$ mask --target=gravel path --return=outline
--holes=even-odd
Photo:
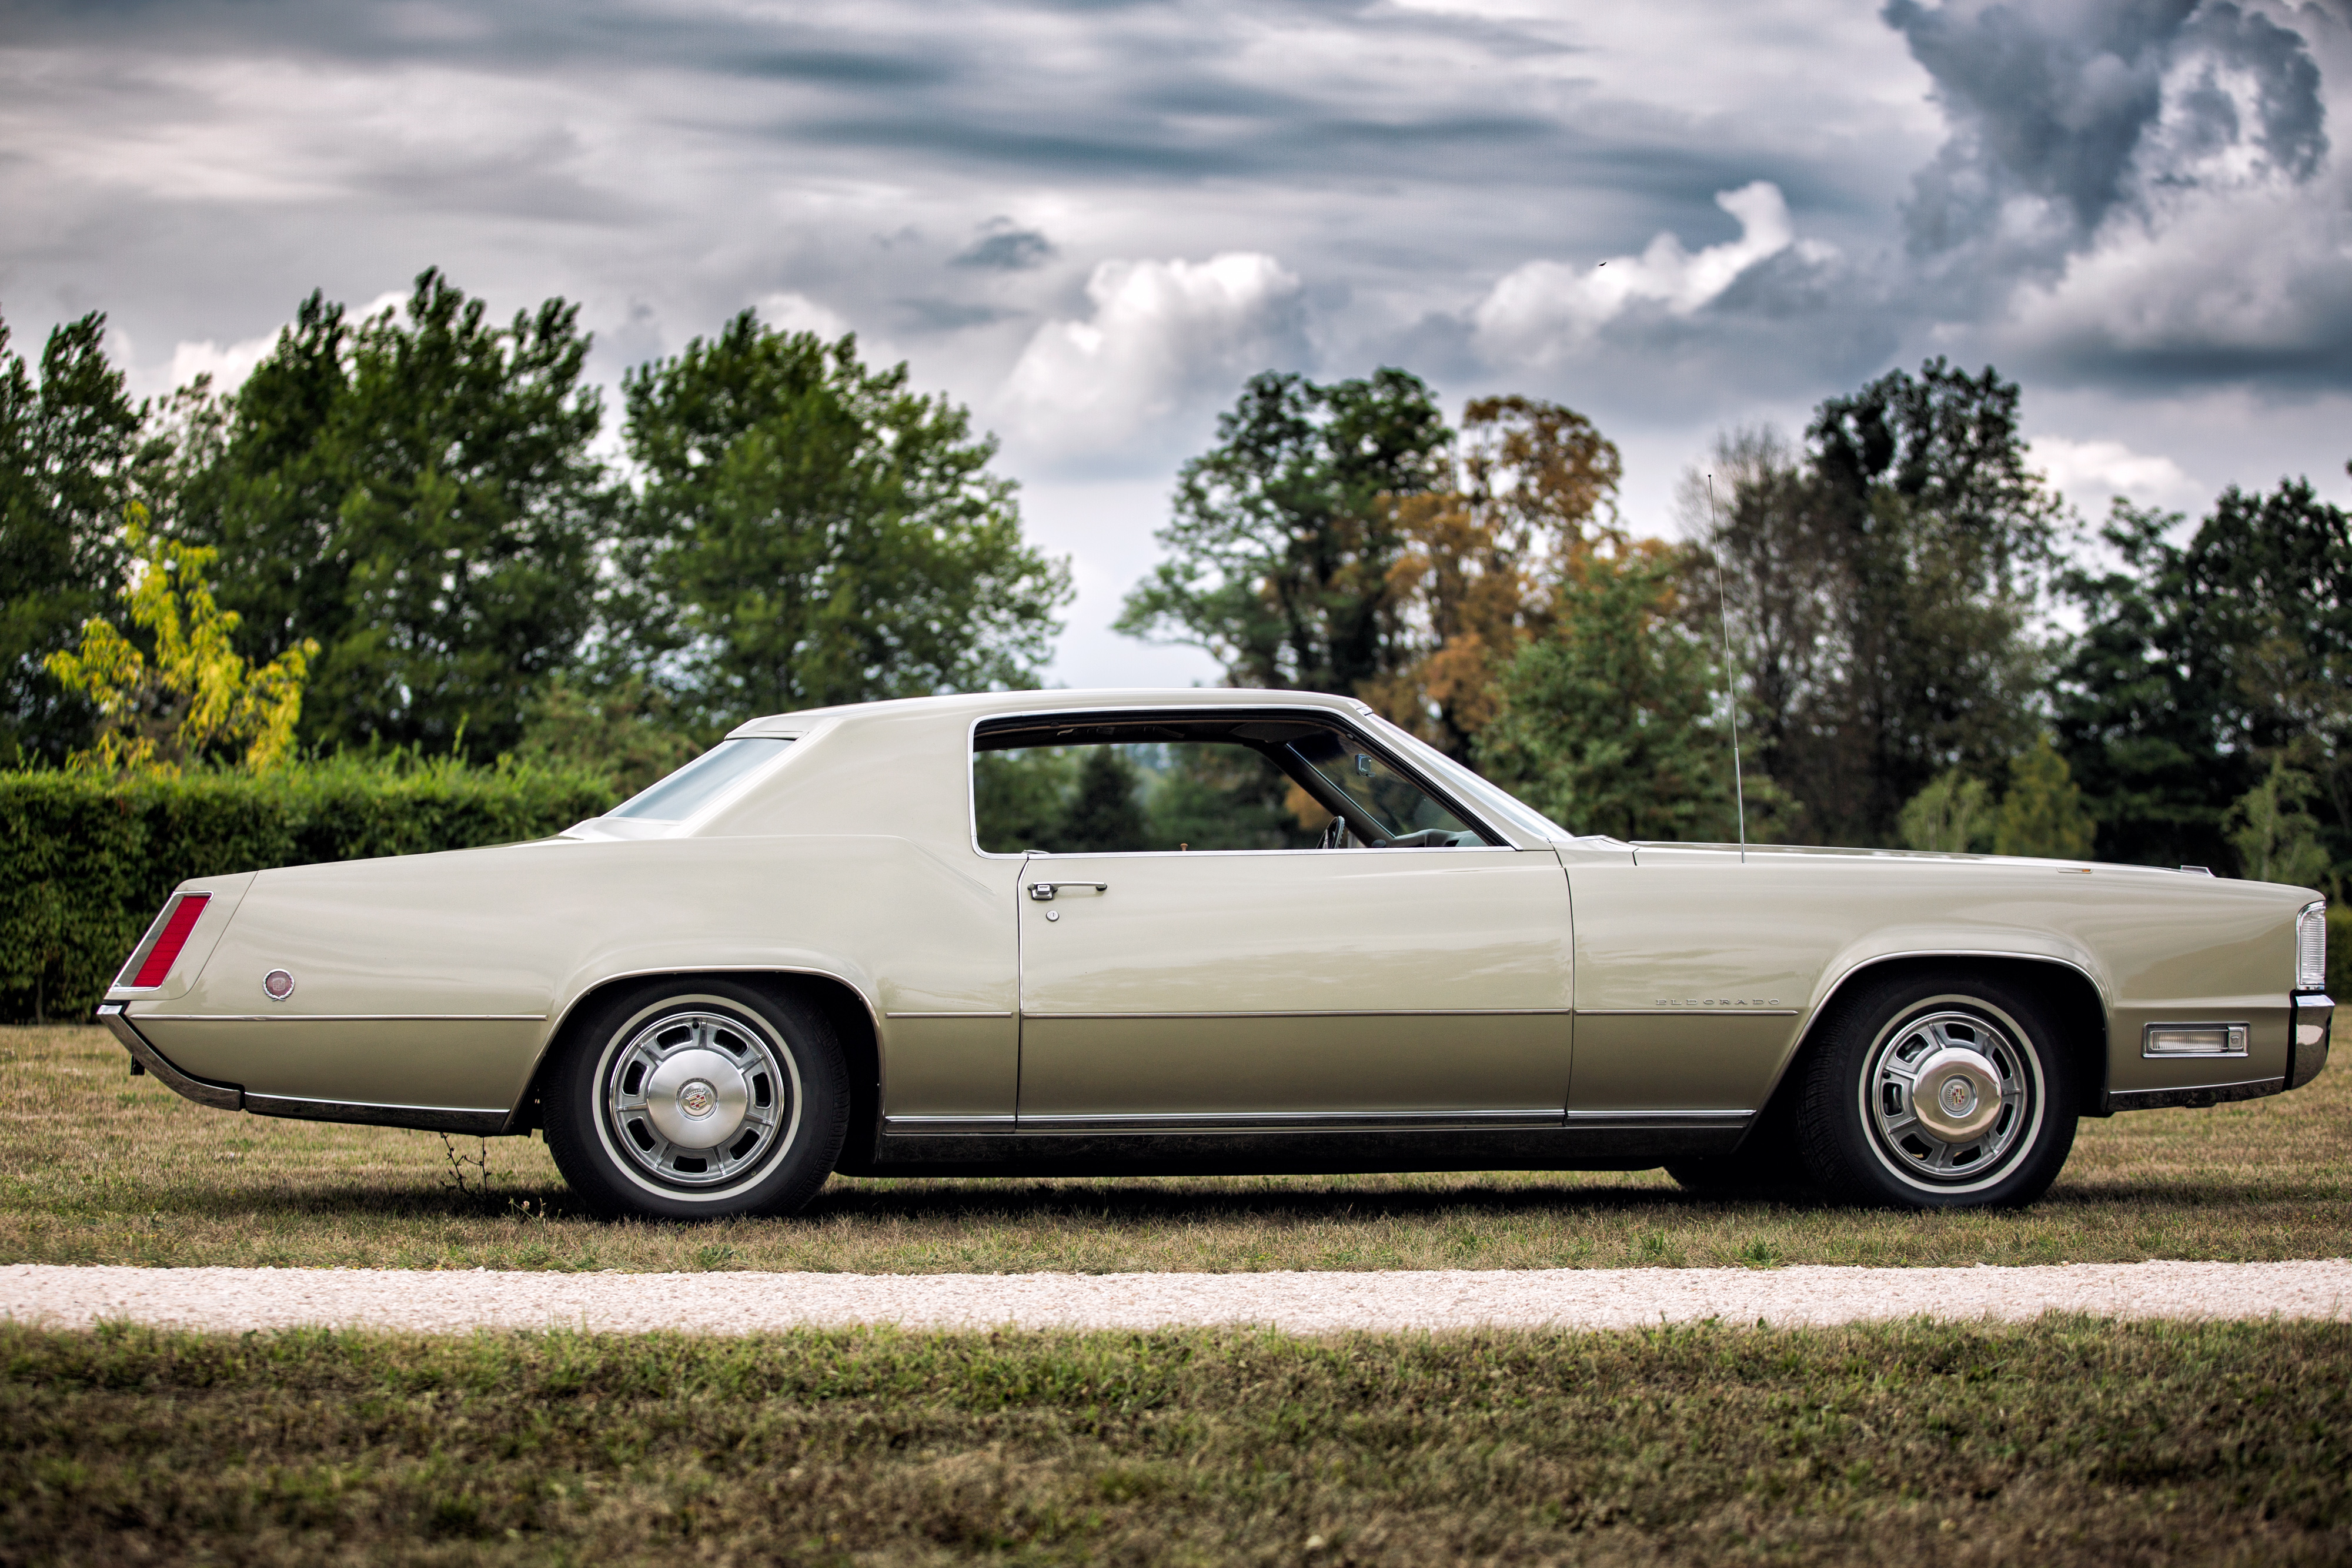
[[[1801,1265],[1764,1270],[1686,1269],[1353,1272],[915,1275],[719,1272],[689,1274],[0,1266],[0,1318],[70,1329],[114,1319],[224,1332],[320,1325],[434,1332],[558,1327],[738,1333],[888,1321],[909,1327],[1147,1329],[1167,1325],[1261,1324],[1296,1333],[1516,1327],[1614,1328],[1716,1318],[1735,1323],[1820,1324],[1907,1317],[2029,1319],[2052,1311],[2138,1318],[2352,1318],[2352,1260],[1891,1269]]]

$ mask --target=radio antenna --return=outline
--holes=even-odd
[[[1711,472],[1706,476],[1711,517],[1717,537],[1714,552],[1725,659],[1725,679],[1729,716],[1740,861],[1745,862],[1744,786],[1739,751],[1736,685],[1728,630],[1727,600],[1722,566],[1722,526]]]

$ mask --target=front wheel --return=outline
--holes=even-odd
[[[2076,1126],[2076,1083],[2053,1017],[2038,997],[2021,988],[1962,973],[1895,976],[1867,986],[1846,1001],[1829,1022],[1808,1071],[1799,1123],[1801,1150],[1807,1172],[1834,1199],[1885,1207],[1947,1208],[2027,1205],[2041,1197],[2054,1180],[2070,1151]]]
[[[599,1213],[684,1220],[794,1212],[814,1196],[830,1172],[845,1135],[849,1099],[840,1051],[829,1026],[817,1010],[736,982],[709,978],[656,983],[614,996],[573,1030],[542,1094],[549,1151],[572,1190]]]

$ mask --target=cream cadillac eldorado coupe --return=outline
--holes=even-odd
[[[956,695],[761,717],[614,810],[536,843],[200,878],[173,893],[99,1009],[134,1064],[199,1103],[263,1115],[545,1138],[568,1183],[597,1211],[677,1218],[792,1212],[829,1176],[1665,1168],[1691,1188],[1727,1195],[1804,1186],[1841,1201],[1932,1208],[2030,1203],[2054,1180],[2083,1116],[2265,1096],[2309,1082],[2329,1051],[2323,902],[2309,890],[2137,866],[1826,849],[1624,842],[1562,828],[1351,700],[1294,691]]]

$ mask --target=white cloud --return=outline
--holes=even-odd
[[[1124,448],[1149,430],[1192,411],[1204,396],[1228,401],[1249,374],[1300,358],[1299,279],[1270,255],[1230,251],[1205,261],[1108,260],[1096,267],[1086,289],[1094,309],[1087,320],[1052,320],[1038,329],[1004,382],[1001,401],[1022,434],[1045,449],[1067,454]]]
[[[1675,233],[1659,232],[1641,256],[1617,256],[1591,267],[1549,260],[1528,262],[1500,279],[1474,312],[1477,345],[1491,361],[1548,362],[1636,304],[1652,304],[1677,317],[1689,317],[1722,295],[1747,269],[1797,245],[1785,200],[1777,184],[1760,180],[1717,195],[1716,204],[1741,222],[1739,238],[1691,253]],[[1829,248],[1809,242],[1798,247],[1809,259],[1826,259]]]
[[[2046,286],[2028,283],[2014,297],[2001,339],[2024,350],[2097,361],[2151,356],[2170,360],[2193,371],[2207,365],[2222,371],[2336,356],[2352,330],[2352,191],[2282,187],[2181,192],[2156,224],[2126,213],[2112,217],[2091,249],[2071,258],[2063,275]]]
[[[759,317],[772,329],[786,333],[811,332],[830,342],[854,330],[845,319],[832,309],[798,293],[780,292],[762,297],[757,307]]]
[[[212,340],[179,342],[175,347],[169,370],[170,384],[175,388],[190,383],[200,375],[211,375],[213,391],[220,394],[236,390],[277,341],[274,333],[235,342],[224,348]]]
[[[2079,441],[2046,435],[2030,443],[2030,460],[2060,493],[2093,517],[2105,513],[2110,497],[2120,495],[2141,504],[2167,507],[2191,507],[2205,498],[2209,492],[2168,456],[2138,453],[2121,442],[2107,440]]]

